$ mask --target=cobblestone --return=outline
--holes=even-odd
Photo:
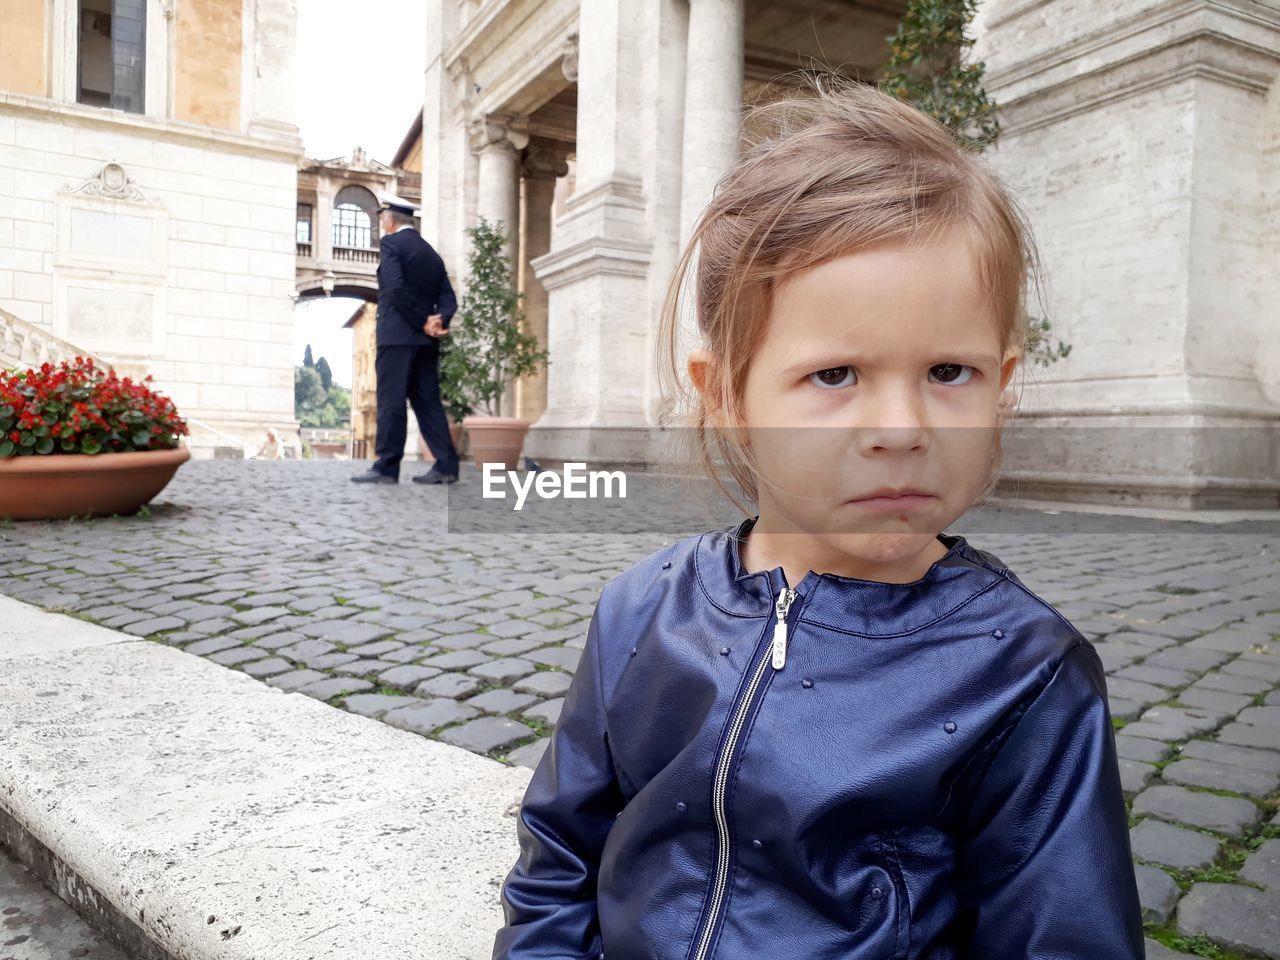
[[[539,762],[557,722],[602,584],[675,537],[650,532],[470,539],[450,531],[443,490],[395,489],[395,509],[371,510],[369,492],[346,482],[358,466],[348,463],[193,462],[183,467],[143,524],[127,517],[86,524],[0,525],[0,591],[33,603],[65,607],[95,621],[178,646],[289,691],[301,690],[357,714],[530,767]],[[964,518],[951,529],[997,555],[1094,642],[1103,661],[1122,774],[1135,819],[1130,841],[1141,872],[1150,932],[1204,937],[1228,950],[1274,957],[1280,901],[1276,878],[1280,767],[1280,525],[1197,523],[990,507]],[[1211,877],[1238,883],[1195,883],[1185,895],[1159,865],[1175,871],[1213,870]],[[1149,960],[1187,957],[1148,940]]]

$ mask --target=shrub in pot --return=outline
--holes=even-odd
[[[140,383],[98,367],[91,359],[78,358],[74,361],[22,371],[0,371],[0,517],[11,519],[54,519],[76,516],[133,513],[160,492],[191,453],[179,440],[189,432],[171,400],[150,389],[150,377]]]
[[[441,390],[449,417],[463,421],[476,466],[498,462],[514,470],[520,461],[524,440],[531,423],[524,419],[500,417],[501,401],[508,387],[517,379],[538,371],[549,363],[548,352],[540,346],[536,337],[522,330],[524,318],[505,251],[510,238],[502,222],[492,223],[482,218],[476,226],[466,230],[470,240],[467,289],[447,337],[443,337],[440,364]]]

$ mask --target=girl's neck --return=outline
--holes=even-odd
[[[935,535],[915,534],[913,544],[919,544],[917,549],[894,550],[892,559],[887,560],[855,556],[840,550],[812,534],[772,528],[763,513],[749,531],[740,547],[741,562],[745,571],[751,573],[782,567],[787,583],[794,588],[809,571],[885,583],[909,583],[921,578],[932,565],[947,554],[948,549]]]

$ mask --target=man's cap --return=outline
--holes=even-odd
[[[419,216],[418,211],[414,203],[396,195],[384,192],[380,192],[377,196],[379,204],[379,213],[383,210],[393,210],[412,217]]]

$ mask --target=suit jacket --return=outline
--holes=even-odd
[[[412,346],[436,344],[436,339],[426,334],[423,328],[429,315],[440,313],[444,326],[448,327],[457,308],[456,300],[442,258],[414,229],[405,229],[382,237],[380,243],[380,261],[377,273],[379,287],[376,336],[377,346]]]

